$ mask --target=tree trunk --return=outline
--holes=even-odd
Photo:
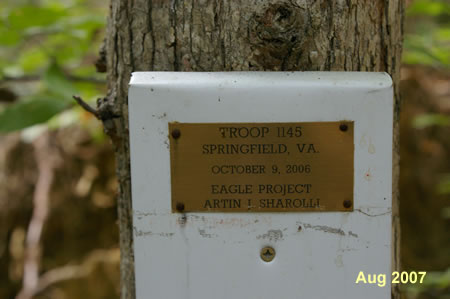
[[[399,169],[398,158],[398,120],[400,103],[398,93],[400,59],[402,47],[403,1],[385,0],[226,0],[111,0],[111,6],[106,45],[109,95],[99,105],[106,131],[112,138],[116,151],[118,176],[120,185],[118,203],[121,256],[121,294],[124,299],[135,298],[132,220],[127,96],[129,79],[131,71],[295,71],[386,71],[392,76],[395,90],[393,196],[393,230],[392,269],[399,269],[399,245],[398,192],[397,186]],[[397,287],[392,289],[392,298],[399,298]]]

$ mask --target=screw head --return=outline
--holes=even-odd
[[[276,254],[274,249],[272,247],[268,246],[262,248],[260,254],[261,259],[266,262],[270,262],[274,259],[275,255]]]
[[[344,200],[343,204],[344,208],[351,208],[352,204],[353,203],[349,200]]]
[[[348,128],[347,124],[340,124],[339,129],[344,132],[348,130]]]
[[[176,210],[179,212],[183,212],[185,208],[185,207],[184,203],[178,202],[176,205]]]
[[[179,129],[174,129],[171,134],[174,139],[178,139],[181,135],[181,133]]]

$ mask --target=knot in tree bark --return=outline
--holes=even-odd
[[[305,25],[306,13],[303,9],[288,2],[283,2],[267,5],[261,12],[253,14],[250,23],[250,43],[253,47],[253,60],[256,65],[264,66],[264,69],[279,70],[284,70],[289,57],[300,52],[298,50],[302,46],[306,30]]]

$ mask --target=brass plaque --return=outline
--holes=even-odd
[[[354,143],[353,138],[354,126],[352,121],[336,122],[258,123],[169,123],[171,174],[172,212],[290,212],[353,211]]]

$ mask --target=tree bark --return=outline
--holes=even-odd
[[[322,71],[386,71],[393,77],[395,91],[394,142],[393,156],[394,160],[393,179],[392,269],[399,269],[399,246],[400,236],[398,212],[398,176],[399,172],[398,145],[398,122],[400,106],[398,87],[402,45],[404,6],[404,1],[385,0],[203,0],[112,0],[106,42],[108,82],[108,95],[99,105],[106,131],[112,138],[115,147],[119,184],[118,210],[120,231],[121,265],[121,295],[123,299],[135,298],[130,170],[127,93],[131,71]],[[392,288],[392,298],[400,298],[397,287]]]

